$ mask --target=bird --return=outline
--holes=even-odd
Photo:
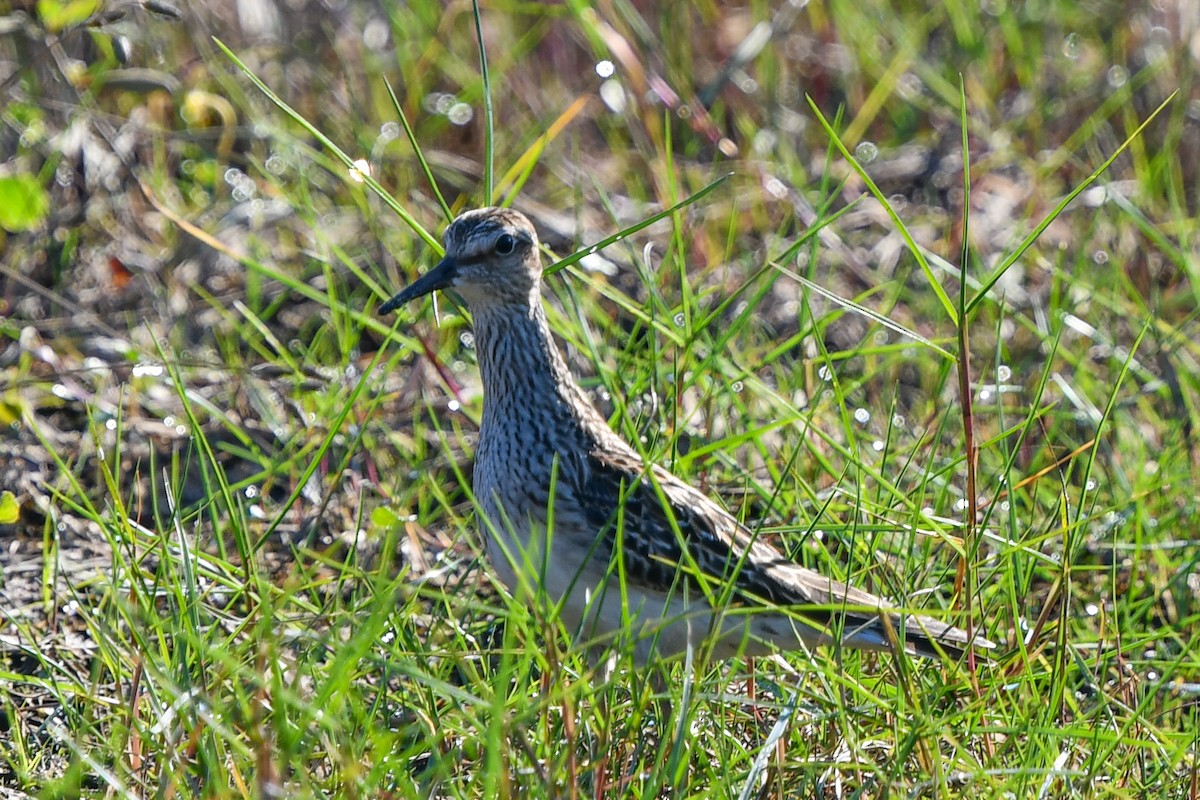
[[[551,333],[540,295],[543,275],[538,235],[527,217],[512,208],[487,207],[462,212],[444,230],[445,258],[378,308],[382,315],[439,290],[455,291],[470,312],[483,390],[483,408],[472,479],[477,516],[493,569],[510,591],[539,593],[549,600],[569,632],[594,649],[628,641],[635,663],[642,665],[693,650],[723,659],[832,645],[874,651],[902,650],[914,656],[953,659],[994,647],[986,638],[930,617],[900,611],[888,600],[795,563],[701,491],[657,463],[650,463],[612,429],[573,377]]]

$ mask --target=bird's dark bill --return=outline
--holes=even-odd
[[[380,315],[390,313],[405,303],[438,290],[450,287],[457,275],[457,263],[450,258],[443,258],[437,265],[382,305],[379,310]]]

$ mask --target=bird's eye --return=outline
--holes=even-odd
[[[495,252],[500,255],[506,255],[511,254],[515,249],[516,241],[512,235],[504,234],[497,239],[495,246]]]

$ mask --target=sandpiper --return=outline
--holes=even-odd
[[[445,256],[436,266],[380,307],[381,314],[442,288],[457,291],[471,312],[484,393],[483,413],[472,486],[488,554],[499,576],[514,591],[542,592],[555,604],[566,627],[591,646],[628,638],[637,663],[708,644],[716,659],[831,644],[869,650],[903,649],[914,655],[957,657],[972,648],[992,648],[988,640],[932,618],[898,611],[889,601],[793,563],[708,497],[661,466],[648,463],[612,429],[575,382],[552,337],[540,297],[542,270],[537,233],[524,214],[505,208],[481,208],[461,214],[444,232]]]

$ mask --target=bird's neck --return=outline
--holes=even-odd
[[[536,426],[553,426],[559,433],[577,435],[583,440],[590,439],[589,431],[597,422],[604,424],[574,381],[562,356],[553,339],[539,298],[534,297],[528,306],[512,304],[478,307],[474,311],[474,328],[484,393],[484,434],[493,434],[503,420],[523,419]],[[514,430],[511,435],[522,435]]]

